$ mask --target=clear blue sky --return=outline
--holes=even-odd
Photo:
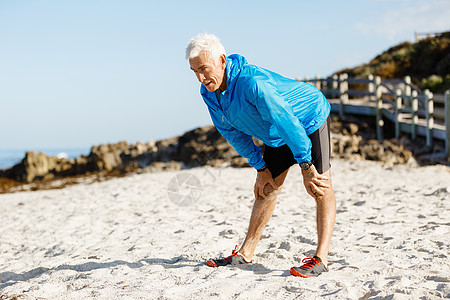
[[[45,1],[0,0],[0,149],[10,148],[89,147],[96,144],[125,140],[130,143],[167,138],[197,127],[210,124],[209,116],[199,94],[199,85],[183,55],[187,41],[197,33],[208,32],[219,35],[228,53],[240,53],[253,63],[293,78],[301,78],[318,74],[325,76],[345,67],[351,67],[368,61],[379,53],[400,42],[413,40],[415,32],[436,32],[450,29],[450,0],[360,1],[205,1],[83,0],[71,1],[49,0]]]

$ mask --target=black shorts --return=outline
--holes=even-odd
[[[312,145],[311,154],[314,166],[320,174],[324,173],[331,167],[330,160],[331,149],[330,136],[330,116],[328,116],[327,120],[322,124],[320,128],[307,137],[310,138]],[[272,147],[265,145],[263,157],[266,164],[271,173],[273,178],[277,177],[292,166],[297,163],[291,150],[287,144],[279,147]]]

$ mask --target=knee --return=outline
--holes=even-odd
[[[331,202],[335,201],[335,197],[333,188],[330,184],[330,187],[326,188],[321,188],[321,189],[324,194],[322,195],[315,194],[315,196],[314,198],[316,202]]]
[[[267,184],[264,188],[264,193],[267,195],[275,194],[277,195],[281,192],[282,186],[283,185],[279,185],[278,187],[279,188],[275,190],[270,184]]]
[[[282,186],[279,186],[278,189],[274,190],[272,186],[268,185],[266,185],[265,189],[264,187],[264,192],[266,196],[264,199],[261,195],[258,195],[258,198],[255,200],[264,200],[262,201],[272,200],[276,199],[280,192],[281,192]]]

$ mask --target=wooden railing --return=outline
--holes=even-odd
[[[306,78],[302,80],[315,86],[322,91],[329,101],[333,111],[337,112],[342,119],[345,114],[354,114],[374,116],[376,120],[376,130],[378,140],[383,140],[383,133],[384,119],[390,119],[395,125],[395,135],[397,139],[402,132],[409,133],[414,140],[418,135],[426,137],[426,146],[431,147],[434,139],[445,140],[445,154],[450,157],[450,90],[441,95],[432,93],[428,90],[422,91],[413,85],[409,76],[402,79],[381,80],[378,76],[369,75],[368,78],[350,78],[346,73],[325,78],[316,77],[312,79]]]

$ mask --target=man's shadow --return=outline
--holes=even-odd
[[[131,268],[142,268],[145,264],[156,265],[161,265],[165,268],[195,267],[202,265],[200,262],[192,260],[180,256],[170,259],[158,258],[146,259],[142,259],[136,262],[129,262],[121,260],[117,260],[110,262],[98,262],[90,261],[85,263],[74,265],[69,265],[65,264],[52,268],[39,267],[23,273],[7,272],[0,273],[0,290],[6,287],[14,284],[19,281],[26,281],[40,276],[45,273],[54,271],[67,270],[72,270],[78,272],[87,272],[98,269],[106,269],[122,265],[125,265]],[[184,263],[178,263],[180,262],[186,262]],[[191,264],[196,263],[198,264]]]
[[[0,273],[0,291],[4,288],[15,284],[20,281],[26,281],[40,276],[45,273],[49,272],[65,270],[72,270],[78,272],[87,272],[98,269],[106,269],[124,265],[135,269],[140,268],[146,265],[160,265],[167,269],[176,268],[182,268],[186,267],[193,268],[204,266],[206,267],[204,261],[193,260],[180,256],[169,259],[159,258],[145,258],[135,262],[129,262],[122,260],[117,260],[110,262],[98,262],[90,261],[85,263],[74,265],[69,265],[65,264],[52,268],[39,267],[22,273],[7,272]],[[278,270],[272,270],[268,269],[261,264],[254,263],[247,265],[233,266],[243,270],[251,271],[258,275],[267,274]],[[289,276],[288,271],[280,275],[284,277]]]

